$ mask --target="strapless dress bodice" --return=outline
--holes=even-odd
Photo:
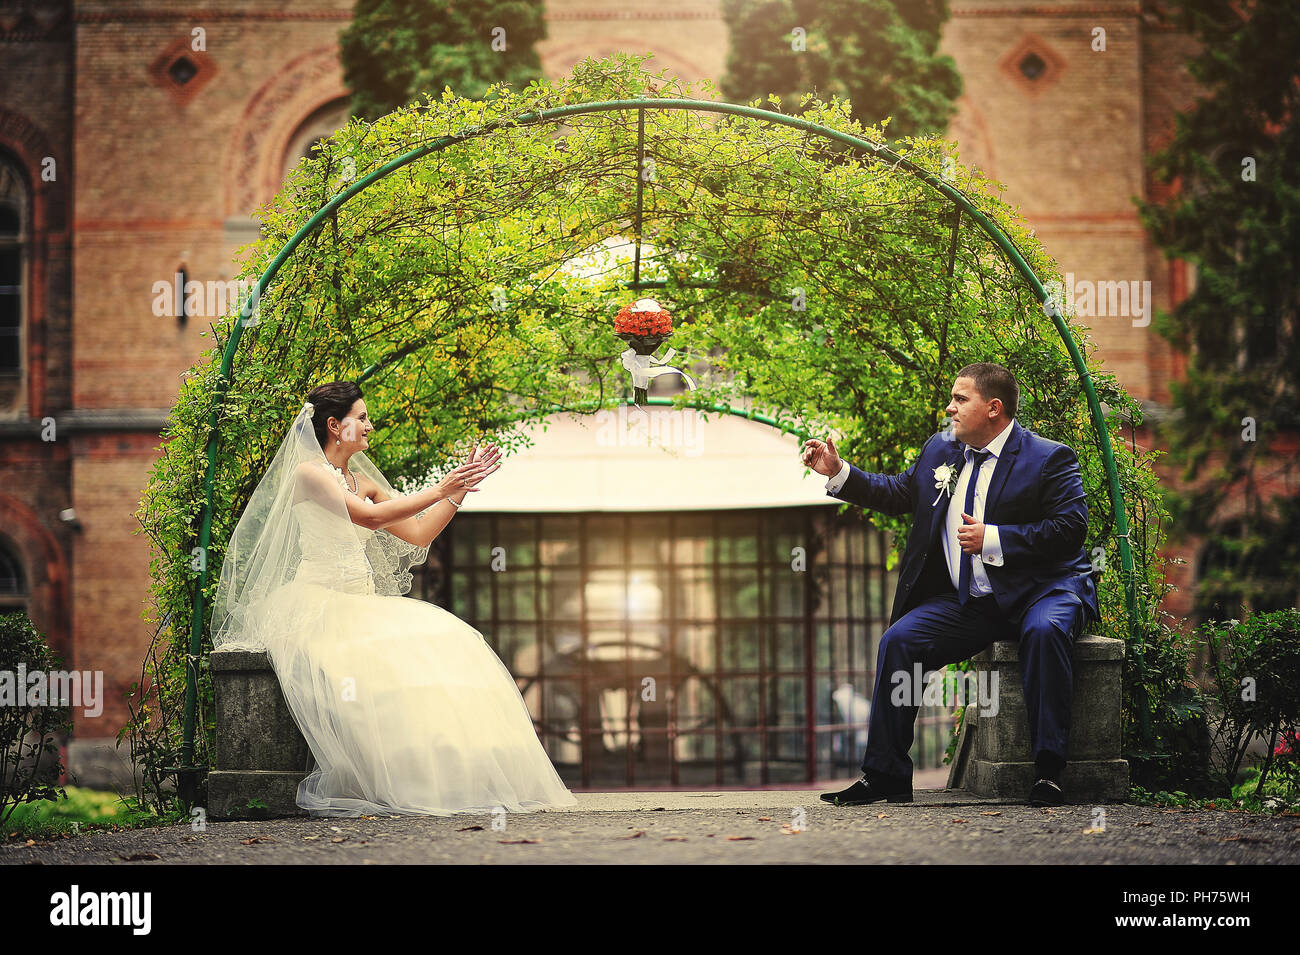
[[[364,535],[373,533],[311,500],[303,500],[293,506],[300,528],[301,562],[293,579],[300,582],[316,584],[349,593],[375,593],[373,570],[365,554]]]

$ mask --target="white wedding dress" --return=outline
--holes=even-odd
[[[313,815],[345,816],[401,814],[448,815],[455,812],[528,811],[577,803],[556,772],[536,734],[530,714],[510,673],[478,631],[439,606],[411,597],[378,595],[362,541],[373,533],[308,499],[292,505],[301,531],[302,560],[292,580],[272,593],[261,607],[266,616],[259,629],[289,707],[317,763],[299,786],[296,803]]]

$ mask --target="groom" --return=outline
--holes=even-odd
[[[912,513],[912,528],[901,565],[890,625],[880,640],[863,778],[841,792],[822,794],[821,799],[839,805],[912,801],[912,766],[909,754],[917,708],[892,702],[895,673],[910,679],[916,662],[927,672],[969,658],[997,639],[1017,637],[1037,780],[1028,796],[1031,805],[1058,805],[1064,801],[1059,777],[1066,762],[1072,691],[1072,645],[1089,621],[1099,618],[1096,590],[1083,549],[1088,515],[1077,457],[1068,446],[1040,437],[1015,421],[1019,389],[1013,374],[997,364],[975,363],[959,370],[946,411],[953,428],[930,436],[913,465],[900,475],[867,473],[841,460],[832,440],[808,440],[803,447],[803,463],[826,477],[830,496],[890,515]]]

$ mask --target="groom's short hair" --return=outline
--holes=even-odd
[[[1019,388],[1017,380],[1009,370],[997,364],[986,362],[980,362],[963,367],[956,376],[972,378],[978,391],[985,402],[997,397],[1001,401],[1008,418],[1014,418],[1017,412]]]

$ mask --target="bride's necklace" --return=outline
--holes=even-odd
[[[344,478],[345,487],[347,485],[347,476],[342,470],[327,460],[327,464],[341,476]],[[359,496],[358,487],[359,487],[354,474],[352,486],[348,488],[355,495]]]

